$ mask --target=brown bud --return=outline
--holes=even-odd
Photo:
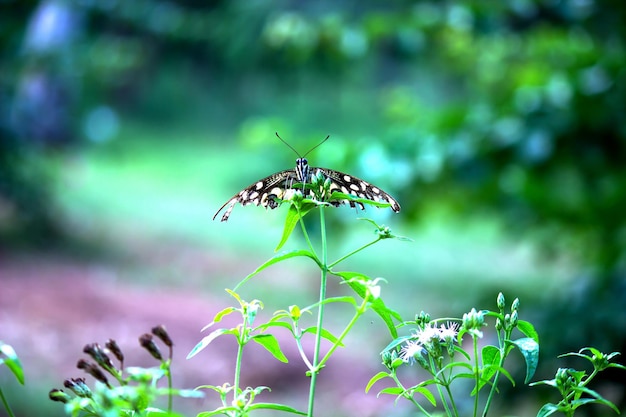
[[[111,386],[106,376],[102,370],[95,364],[87,361],[83,359],[80,359],[77,364],[77,368],[82,369],[97,380],[105,384],[110,388]]]
[[[108,350],[113,354],[120,363],[123,363],[124,359],[124,356],[116,341],[112,339],[109,339],[106,343],[105,345]]]
[[[111,360],[98,343],[92,343],[94,344],[89,344],[84,347],[83,352],[91,356],[95,360],[97,364],[108,370],[116,369],[115,368]]]
[[[140,345],[146,349],[155,359],[159,360],[163,360],[160,350],[156,344],[154,343],[153,338],[151,334],[146,333],[142,335],[139,339]]]
[[[173,343],[164,325],[160,325],[153,328],[152,329],[152,333],[160,339],[165,345],[169,347],[173,347]]]

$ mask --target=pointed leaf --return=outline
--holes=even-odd
[[[235,290],[237,289],[246,282],[253,277],[262,271],[270,266],[282,261],[292,258],[301,256],[310,258],[316,262],[319,266],[319,261],[314,254],[307,250],[292,250],[294,251],[285,252],[274,256],[260,266],[253,272],[244,278],[235,288]]]
[[[305,205],[298,211],[293,203],[291,204],[288,211],[282,236],[280,241],[275,249],[275,252],[281,249],[287,241],[300,219],[304,217],[314,206],[310,205]]]
[[[288,412],[293,414],[302,415],[306,416],[307,414],[289,406],[280,404],[270,403],[256,403],[249,406],[247,410],[252,410],[265,409],[276,410],[284,412]]]
[[[286,357],[283,353],[277,340],[273,335],[267,334],[260,334],[252,337],[252,340],[265,348],[269,352],[278,360],[284,363],[288,363],[288,359]]]
[[[534,327],[530,322],[522,320],[519,320],[517,324],[517,328],[526,336],[533,339],[538,345],[539,343],[539,337]]]
[[[238,310],[234,307],[230,306],[225,308],[216,314],[212,322],[203,327],[201,331],[203,331],[209,328],[213,325],[219,322],[226,316]]]
[[[427,389],[428,388],[422,387],[418,387],[413,390],[413,392],[417,392],[421,394],[423,396],[434,406],[436,406],[436,399],[432,392]]]
[[[381,394],[397,395],[401,395],[405,392],[404,391],[402,388],[398,387],[390,387],[382,389],[377,395],[379,396]]]
[[[339,339],[335,336],[329,331],[323,328],[321,334],[322,337],[330,341],[331,343],[336,344],[338,340]],[[317,327],[315,326],[311,326],[313,327],[309,327],[302,332],[303,334],[306,333],[310,333],[317,334]],[[342,347],[345,346],[341,343],[339,343],[338,346]]]
[[[24,385],[24,371],[18,356],[12,346],[4,343],[0,340],[0,365],[5,364],[14,375],[17,380],[20,384]]]
[[[509,342],[517,347],[522,354],[525,360],[526,364],[526,376],[524,382],[526,384],[528,384],[534,375],[537,368],[539,356],[539,345],[533,338],[527,337],[529,338],[522,338]]]
[[[188,355],[186,359],[189,359],[194,356],[209,345],[214,339],[221,335],[226,334],[236,334],[236,331],[229,329],[225,329],[223,328],[215,330],[201,340],[191,351]]]
[[[401,316],[396,311],[389,309],[381,298],[377,298],[371,302],[372,309],[380,316],[385,323],[392,337],[395,338],[398,336],[394,320],[402,321]],[[353,278],[359,276],[369,279],[366,275],[356,272],[347,271],[339,272],[332,271],[332,273],[340,277],[346,281],[347,285],[351,287],[361,298],[365,298],[367,293],[363,285],[351,280]]]
[[[537,417],[546,417],[559,411],[559,409],[558,405],[550,403],[547,403],[541,408],[537,414]]]
[[[367,384],[365,390],[366,393],[368,393],[372,386],[378,381],[384,378],[389,377],[390,377],[390,374],[382,371],[372,377]]]

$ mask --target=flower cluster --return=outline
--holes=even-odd
[[[459,326],[458,323],[449,322],[436,327],[436,324],[428,323],[416,330],[411,337],[400,350],[399,358],[404,362],[410,364],[417,362],[423,366],[427,366],[424,356],[424,353],[437,360],[441,357],[444,347],[452,358],[454,354],[454,348]]]

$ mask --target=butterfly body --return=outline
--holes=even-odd
[[[260,205],[267,208],[274,209],[279,206],[279,200],[289,200],[296,191],[301,191],[306,198],[314,198],[312,190],[308,190],[304,187],[296,188],[298,184],[307,184],[311,183],[313,176],[321,175],[330,182],[328,189],[330,193],[335,191],[365,199],[388,203],[394,212],[400,212],[400,206],[395,199],[381,189],[353,176],[337,171],[325,168],[309,166],[307,159],[301,157],[296,160],[295,169],[281,171],[259,180],[236,194],[230,199],[215,213],[213,220],[227,206],[226,211],[220,221],[227,221],[234,206],[239,203],[244,206],[249,204]],[[363,208],[362,204],[346,199],[327,200],[332,206],[338,206],[342,204],[348,204],[353,207],[359,206]]]

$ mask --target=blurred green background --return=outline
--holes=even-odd
[[[457,316],[473,307],[494,309],[497,292],[522,299],[521,317],[535,322],[541,338],[542,362],[537,378],[549,378],[556,368],[571,365],[555,355],[591,345],[607,351],[626,351],[626,4],[622,0],[400,1],[307,1],[75,0],[0,1],[0,338],[21,353],[27,372],[27,388],[17,387],[0,368],[0,385],[8,386],[18,415],[61,415],[61,407],[48,401],[46,391],[79,372],[70,369],[85,343],[115,338],[133,340],[160,319],[179,341],[180,385],[224,383],[211,377],[218,360],[188,364],[182,359],[200,337],[199,329],[229,301],[222,288],[231,287],[274,253],[285,211],[236,206],[228,223],[211,222],[213,214],[234,192],[264,176],[293,166],[296,155],[274,137],[275,131],[303,154],[330,133],[331,139],[308,156],[310,163],[352,173],[385,189],[402,204],[401,213],[370,209],[365,212],[414,242],[384,242],[347,263],[345,268],[385,277],[384,299],[407,319],[424,309],[434,315]],[[342,361],[329,364],[356,376],[340,385],[328,379],[322,391],[334,402],[324,415],[407,415],[409,411],[362,393],[367,379],[379,370],[377,354],[389,341],[374,315],[355,334]],[[267,314],[291,304],[305,305],[316,298],[316,274],[310,264],[293,260],[249,282],[241,296],[265,300]],[[369,239],[370,228],[349,208],[332,213],[331,248],[338,255]],[[254,364],[258,384],[277,385],[276,394],[295,406],[307,387],[304,372]],[[547,394],[543,389],[504,390],[506,415],[534,415]],[[625,409],[624,375],[609,373],[595,387]],[[209,401],[188,407],[191,413],[212,407]],[[224,345],[224,359],[230,362],[232,345]],[[594,408],[584,415],[602,415],[606,410]],[[186,378],[185,366],[201,373]]]

